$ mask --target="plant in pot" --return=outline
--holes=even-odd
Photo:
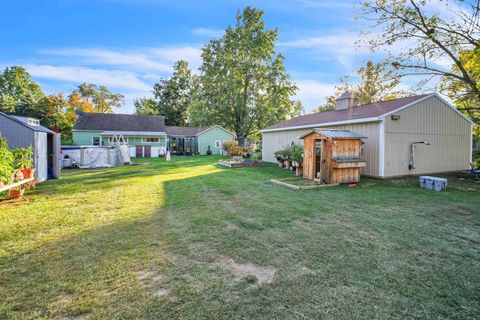
[[[274,155],[278,163],[280,168],[284,167],[283,166],[283,154],[282,150],[280,150],[275,152],[274,151]]]
[[[33,151],[31,146],[27,147],[29,148],[22,148],[14,149],[13,152],[13,156],[14,154],[16,168],[20,170],[22,172],[23,176],[24,179],[28,179],[33,177],[34,176],[35,168],[32,168],[33,158]]]
[[[9,189],[8,194],[9,198],[14,199],[16,199],[21,197],[24,195],[25,189],[24,190],[21,186],[17,186],[19,187],[16,187]]]
[[[292,147],[290,146],[285,146],[285,147],[283,151],[283,158],[285,169],[290,169],[291,165]]]
[[[12,174],[15,170],[14,165],[14,157],[12,153],[8,148],[5,138],[0,138],[0,187],[10,183],[12,178]]]
[[[299,145],[294,145],[292,149],[293,149],[292,154],[292,158],[294,165],[296,169],[296,176],[302,176],[303,172],[302,166],[303,164],[303,146]]]

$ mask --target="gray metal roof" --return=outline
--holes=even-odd
[[[166,132],[163,116],[151,116],[127,114],[103,113],[80,113],[74,126],[73,127],[74,130],[109,131],[139,131],[162,132]]]
[[[32,130],[35,131],[48,133],[55,134],[55,132],[43,126],[39,125],[32,125],[25,122],[19,119],[20,118],[26,118],[24,117],[16,116],[5,114],[7,113],[0,112],[0,115],[2,115],[7,118]]]
[[[335,139],[357,139],[366,138],[366,137],[357,133],[353,132],[349,130],[335,129],[329,129],[315,128],[310,132],[306,134],[301,137],[302,138],[309,134],[313,133],[311,132],[316,132],[324,136]]]

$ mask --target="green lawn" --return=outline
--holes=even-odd
[[[480,315],[480,184],[450,176],[449,191],[438,193],[417,188],[417,178],[382,181],[364,178],[360,187],[350,188],[344,186],[298,191],[271,184],[269,179],[289,177],[293,174],[272,165],[260,168],[231,169],[218,166],[215,157],[186,157],[167,162],[155,159],[142,166],[105,169],[64,171],[62,179],[43,183],[28,193],[30,203],[0,203],[0,319],[32,318],[39,319],[62,318],[85,319],[141,318],[158,319],[319,319],[371,319],[412,318],[431,319],[474,318]]]

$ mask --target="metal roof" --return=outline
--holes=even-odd
[[[306,134],[301,137],[302,138],[312,133],[312,132],[316,132],[324,136],[335,139],[357,139],[368,138],[364,136],[354,132],[348,130],[336,129],[327,129],[315,128],[310,132]]]
[[[99,134],[102,136],[110,136],[117,135],[136,136],[166,136],[166,132],[146,131],[104,131]]]
[[[43,132],[48,133],[55,134],[55,132],[41,125],[32,125],[25,122],[19,119],[22,117],[11,115],[9,115],[3,112],[0,112],[0,115],[2,115],[7,118],[13,121],[30,129],[34,131]]]
[[[295,128],[305,126],[319,126],[325,123],[353,121],[363,119],[368,119],[374,117],[378,117],[392,111],[413,103],[421,101],[421,100],[430,96],[434,96],[436,94],[427,94],[386,101],[383,101],[365,105],[361,105],[351,108],[321,112],[299,116],[270,126],[261,130],[266,132],[271,131],[279,131],[283,129]]]

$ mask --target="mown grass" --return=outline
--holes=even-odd
[[[480,184],[450,176],[449,191],[439,193],[419,189],[415,178],[388,180],[363,179],[361,187],[349,188],[343,186],[300,191],[292,190],[267,182],[273,178],[284,178],[293,175],[273,165],[259,168],[230,169],[216,165],[216,157],[178,157],[170,162],[153,159],[143,166],[88,170],[66,170],[60,180],[45,182],[28,194],[31,203],[0,203],[0,319],[30,318],[155,319],[355,319],[417,318],[428,319],[476,318],[480,312]],[[275,270],[273,282],[259,284],[255,274],[239,275],[231,266],[253,265],[260,270]]]

